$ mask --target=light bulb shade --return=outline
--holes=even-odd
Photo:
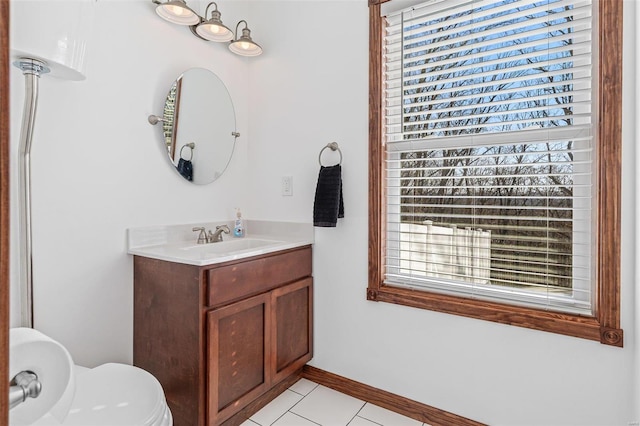
[[[207,40],[218,42],[227,42],[233,40],[233,34],[230,29],[223,25],[213,24],[206,22],[197,26],[196,31],[198,35]]]
[[[223,24],[220,18],[221,14],[216,10],[212,12],[211,20],[200,23],[196,28],[196,33],[201,37],[207,40],[218,42],[225,42],[233,40],[233,34],[231,30]]]
[[[202,20],[194,11],[187,6],[185,0],[173,0],[157,5],[156,10],[157,14],[162,18],[172,23],[183,25],[196,25]]]
[[[242,56],[250,56],[248,57],[257,56],[262,54],[262,49],[258,44],[254,42],[250,36],[250,30],[246,28],[242,30],[242,36],[238,39],[233,41],[229,46],[229,48],[232,52]]]

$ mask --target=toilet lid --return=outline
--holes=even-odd
[[[109,363],[94,368],[86,370],[76,376],[76,393],[70,412],[62,424],[66,425],[89,426],[111,426],[115,425],[124,426],[171,425],[162,419],[171,418],[161,385],[154,376],[142,369],[128,365]]]

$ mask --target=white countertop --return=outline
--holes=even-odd
[[[215,230],[215,226],[226,225],[233,230],[233,222],[217,222],[131,228],[127,230],[128,254],[185,264],[202,266],[225,262],[313,244],[313,225],[304,223],[263,221],[244,220],[246,236],[240,239],[224,233],[223,242],[203,244],[196,244],[198,233],[192,231],[192,227],[204,227],[208,230]]]

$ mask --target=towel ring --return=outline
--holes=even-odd
[[[325,149],[329,148],[333,151],[338,151],[340,158],[338,165],[341,165],[342,161],[342,154],[337,142],[332,142],[323,147],[319,154],[318,160],[321,167],[322,166],[323,166],[321,159],[323,153]]]
[[[195,144],[196,143],[192,142],[182,146],[180,152],[180,158],[185,160],[187,161],[191,161],[193,157],[193,149],[195,148]],[[188,160],[183,158],[183,152],[184,148],[188,148],[186,147],[190,148],[190,157]]]

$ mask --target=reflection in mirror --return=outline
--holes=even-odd
[[[207,184],[214,181],[224,172],[232,156],[236,138],[235,115],[232,100],[223,82],[211,71],[200,68],[193,68],[183,73],[174,83],[168,93],[163,110],[162,129],[163,140],[172,164],[182,177],[196,184]]]

